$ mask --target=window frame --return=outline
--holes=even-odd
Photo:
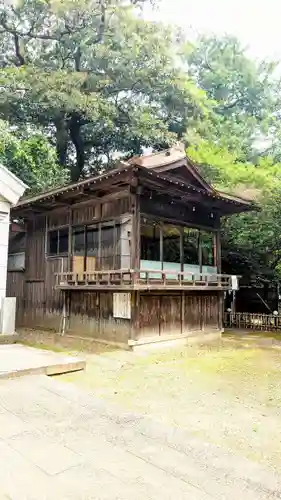
[[[47,237],[47,256],[51,258],[54,258],[60,256],[67,256],[69,253],[69,246],[70,230],[69,226],[61,226],[61,227],[53,229],[48,230]],[[67,237],[68,247],[67,251],[60,252],[60,232],[62,231],[66,231],[67,233]],[[50,237],[51,233],[56,233],[57,237],[57,249],[56,253],[50,252]]]
[[[7,263],[7,271],[10,272],[25,272],[26,268],[26,252],[24,251],[20,252],[16,252],[10,253],[8,254]],[[18,256],[23,256],[24,263],[23,266],[19,267],[16,267],[10,266],[10,262],[11,258],[15,258]]]
[[[113,246],[114,252],[112,256],[113,262],[113,268],[115,269],[117,260],[121,258],[121,254],[117,252],[118,248],[118,233],[119,235],[119,242],[121,241],[120,238],[121,231],[120,230],[122,223],[118,220],[112,219],[102,221],[85,224],[76,224],[72,226],[71,256],[74,257],[74,236],[76,228],[83,228],[84,240],[84,250],[83,254],[84,258],[84,272],[86,272],[87,265],[88,249],[88,240],[87,236],[89,231],[93,229],[97,230],[98,236],[97,257],[96,255],[97,269],[102,271],[103,267],[102,264],[105,258],[102,254],[102,230],[108,228],[113,228]]]
[[[146,216],[142,216],[141,221],[141,225],[151,225],[153,224],[158,226],[160,231],[160,260],[155,262],[161,262],[161,269],[163,270],[164,263],[163,248],[163,229],[167,226],[173,227],[179,230],[181,235],[180,240],[180,263],[182,273],[186,264],[184,260],[184,230],[194,230],[198,231],[198,244],[197,248],[198,256],[197,263],[201,274],[203,271],[203,267],[216,267],[219,271],[217,248],[217,231],[211,228],[203,227],[199,227],[192,224],[181,224],[180,222],[164,220],[154,219]],[[213,259],[213,264],[211,265],[203,264],[203,256],[202,237],[202,233],[206,233],[210,235],[210,239],[212,239]],[[141,246],[141,230],[140,228],[140,248]],[[141,257],[141,247],[140,249],[140,255]],[[140,257],[140,260],[147,260],[143,259]]]

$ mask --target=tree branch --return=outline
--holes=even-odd
[[[242,97],[240,97],[236,99],[236,100],[229,104],[225,105],[218,106],[217,110],[218,109],[222,111],[226,111],[232,109],[237,105],[242,102],[244,98]]]
[[[76,51],[75,52],[74,57],[74,61],[75,71],[80,72],[81,68],[81,50],[79,46],[78,46]]]
[[[98,36],[94,42],[94,44],[97,44],[102,42],[104,38],[106,23],[106,7],[104,1],[105,0],[100,0],[100,7],[101,11],[100,16],[100,23]]]
[[[71,170],[71,181],[76,182],[80,177],[84,168],[85,162],[85,157],[84,142],[81,133],[81,128],[80,117],[77,113],[73,113],[70,120],[69,127],[69,131],[71,140],[75,148],[76,152],[76,162],[73,166]]]
[[[69,32],[68,30],[61,32],[59,37],[57,36],[52,35],[48,34],[34,34],[33,32],[34,26],[34,22],[33,24],[29,31],[25,32],[23,32],[11,27],[6,23],[5,17],[3,14],[0,18],[0,25],[4,28],[5,32],[12,34],[13,36],[17,35],[20,38],[26,38],[26,37],[35,39],[48,40],[58,41],[64,36],[70,33]]]
[[[67,157],[68,141],[69,140],[67,127],[64,115],[59,117],[54,121],[56,129],[56,150],[57,154],[58,162],[61,166],[65,166],[66,164]]]
[[[25,60],[23,55],[21,54],[20,45],[20,41],[19,37],[16,33],[12,36],[14,36],[15,52],[16,56],[18,60],[18,66],[22,66],[25,64]]]

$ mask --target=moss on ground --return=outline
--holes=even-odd
[[[91,347],[92,351],[86,353],[87,367],[84,372],[62,375],[60,379],[83,387],[107,401],[116,403],[124,408],[145,414],[170,424],[184,428],[203,439],[229,448],[246,456],[280,470],[281,464],[281,354],[279,340],[259,333],[238,336],[230,333],[224,336],[221,342],[207,346],[188,347],[140,354],[127,352],[96,345]],[[60,348],[66,352],[69,347],[63,339]],[[44,348],[48,348],[50,342],[41,338]],[[75,351],[72,343],[71,352]]]

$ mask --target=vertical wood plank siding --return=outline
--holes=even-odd
[[[7,276],[7,297],[17,297],[16,320],[17,325],[23,325],[24,310],[25,282],[25,273],[16,271],[8,271]]]
[[[85,221],[89,221],[94,220],[99,217],[99,205],[91,205],[85,207],[85,206],[73,209],[73,224],[80,224],[84,222]]]
[[[68,208],[64,208],[64,209],[55,210],[48,215],[48,229],[54,229],[61,226],[64,226],[68,224],[69,217],[69,213]]]
[[[140,325],[139,338],[146,336],[148,337],[170,335],[187,334],[191,332],[213,330],[220,330],[219,319],[219,309],[220,305],[219,294],[196,294],[182,292],[181,294],[162,294],[156,295],[146,294],[142,294],[140,300]],[[184,307],[184,315],[182,319],[182,307]]]
[[[181,295],[174,296],[166,295],[160,295],[160,335],[177,334],[181,334]]]
[[[51,328],[59,330],[60,324],[63,305],[63,296],[61,292],[55,288],[55,273],[60,272],[61,269],[66,272],[68,269],[68,260],[67,256],[63,257],[54,257],[46,259],[46,267],[45,290],[45,325],[47,328]]]
[[[33,280],[41,279],[44,280],[45,276],[45,217],[43,216],[38,217],[32,221],[28,223],[27,227],[26,242],[26,279]]]
[[[40,282],[26,282],[25,285],[24,308],[24,317],[23,319],[24,325],[29,326],[29,325],[35,328],[44,327],[45,325],[45,294],[44,281]]]
[[[143,336],[160,336],[160,297],[149,294],[150,295],[140,295],[140,324],[140,330],[138,333],[138,337]]]
[[[105,340],[109,342],[123,343],[126,344],[131,336],[131,324],[130,320],[117,319],[113,317],[113,293],[109,292],[82,292],[78,291],[71,294],[71,310],[68,331],[81,337],[88,336],[93,338]]]

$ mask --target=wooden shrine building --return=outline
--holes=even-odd
[[[24,225],[11,224],[7,291],[9,296],[17,296],[17,323],[25,327],[48,328],[127,346],[135,346],[151,342],[192,337],[208,339],[222,332],[223,293],[231,288],[231,276],[221,274],[220,225],[221,217],[252,209],[251,202],[218,192],[203,179],[194,164],[187,158],[181,146],[153,155],[133,158],[127,162],[119,163],[117,168],[99,176],[28,198],[23,198],[12,211],[13,221],[24,221]]]

